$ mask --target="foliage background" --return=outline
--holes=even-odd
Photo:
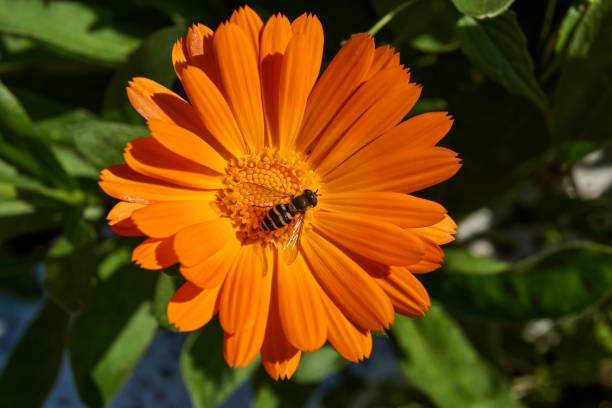
[[[369,364],[347,364],[328,348],[305,357],[293,381],[276,384],[268,380],[257,361],[244,370],[228,369],[222,359],[221,331],[213,323],[188,336],[180,356],[181,372],[194,407],[208,407],[221,403],[246,381],[255,406],[376,406],[437,407],[611,407],[612,403],[612,239],[610,144],[612,140],[612,0],[337,0],[286,1],[264,0],[248,2],[264,19],[278,10],[293,18],[305,11],[317,13],[326,31],[325,62],[351,34],[373,29],[378,44],[389,43],[401,51],[402,62],[411,68],[413,80],[423,85],[422,98],[411,114],[448,109],[456,121],[444,143],[460,153],[465,165],[456,177],[424,194],[443,203],[461,224],[458,242],[448,248],[444,268],[422,278],[435,303],[425,320],[399,317],[389,332],[376,339],[376,348],[392,348],[394,357],[383,364],[383,370],[397,375],[367,376]],[[89,407],[109,405],[136,366],[157,330],[171,330],[164,315],[165,305],[180,280],[175,269],[159,273],[141,270],[129,262],[134,240],[114,236],[105,226],[104,216],[113,202],[96,187],[98,170],[119,162],[126,141],[148,135],[143,121],[129,105],[123,88],[132,76],[147,76],[180,92],[170,61],[170,46],[195,21],[215,27],[242,3],[217,0],[98,0],[86,1],[0,0],[0,296],[35,299],[42,305],[5,364],[0,379],[0,406],[33,407],[42,405],[57,376],[62,356],[67,350],[79,399]],[[589,194],[576,176],[583,170],[599,171],[607,190]]]

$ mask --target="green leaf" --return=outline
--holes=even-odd
[[[5,85],[0,82],[0,123],[4,129],[17,130],[21,129],[22,130],[30,129],[32,126],[30,118],[21,104],[18,100],[9,90]]]
[[[477,20],[469,16],[465,16],[458,21],[458,35],[462,50],[474,65],[502,85],[508,92],[524,96],[536,104],[541,110],[546,111],[548,102],[535,77],[533,63],[528,51],[526,39],[513,12],[508,11],[493,19]]]
[[[553,126],[553,134],[558,143],[566,144],[561,151],[562,159],[571,162],[577,159],[576,154],[587,154],[594,150],[610,145],[610,135],[612,131],[612,116],[609,108],[612,104],[612,22],[612,2],[595,0],[588,3],[588,7],[574,29],[568,44],[564,62],[554,94],[552,110]],[[579,147],[579,151],[568,146],[568,143]]]
[[[66,209],[49,207],[51,208],[40,208],[34,213],[27,213],[5,217],[0,217],[0,244],[11,238],[31,233],[61,226],[65,218]]]
[[[76,318],[71,331],[70,352],[71,365],[78,393],[84,403],[89,407],[100,407],[107,406],[126,380],[148,347],[157,327],[156,321],[151,312],[152,305],[149,300],[153,293],[155,281],[151,271],[142,270],[134,265],[129,264],[117,270],[105,279],[101,280],[93,292],[89,303]]]
[[[41,407],[56,379],[59,370],[68,328],[69,315],[50,301],[46,301],[41,311],[31,324],[13,351],[0,378],[0,405],[7,407]]]
[[[139,44],[139,39],[123,33],[112,26],[112,17],[101,9],[75,2],[32,0],[0,0],[0,31],[24,36],[35,40],[53,50],[67,56],[86,60],[90,62],[113,66],[123,62],[127,57]]]
[[[63,235],[59,237],[47,254],[45,278],[45,287],[54,301],[69,311],[75,311],[81,309],[86,303],[89,297],[91,277],[96,265],[95,248],[96,234],[92,227],[81,218],[80,211],[73,211],[68,221]]]
[[[424,318],[409,318],[398,315],[391,329],[392,338],[398,350],[399,359],[402,370],[413,386],[425,394],[440,408],[486,408],[490,407],[503,408],[513,408],[522,406],[510,392],[510,388],[503,376],[477,354],[458,326],[439,304],[433,303],[430,310]]]
[[[167,274],[163,273],[160,274],[157,282],[153,304],[154,308],[154,314],[160,327],[167,330],[174,331],[179,331],[173,325],[169,323],[167,316],[167,305],[176,291],[182,284],[185,280],[180,277],[173,277]]]
[[[558,31],[555,46],[555,54],[562,54],[566,49],[574,33],[577,26],[584,14],[585,8],[583,5],[577,6],[578,7],[573,6],[568,9],[562,21]]]
[[[96,169],[100,170],[115,164],[123,163],[122,155],[127,143],[137,138],[150,136],[147,128],[143,126],[129,125],[120,123],[100,121],[91,121],[86,123],[80,123],[73,125],[71,129],[77,148]]]
[[[450,309],[454,311],[485,318],[513,321],[522,321],[539,318],[563,316],[577,312],[612,296],[612,248],[592,243],[573,243],[528,258],[510,267],[502,272],[485,274],[469,274],[435,273],[423,278],[424,284],[432,295]]]
[[[334,373],[339,371],[346,366],[346,362],[330,345],[326,345],[313,353],[302,353],[300,364],[293,378],[294,381],[300,383],[318,383],[326,377]]]
[[[373,34],[387,24],[390,29],[396,34],[395,44],[407,43],[420,51],[428,53],[443,53],[457,49],[459,45],[456,34],[455,25],[461,14],[445,0],[413,1],[384,0],[371,3],[381,19],[369,32]]]
[[[453,4],[457,7],[457,9],[463,13],[476,18],[494,17],[508,9],[515,0],[452,0]]]
[[[131,55],[126,63],[115,73],[106,90],[103,105],[103,117],[108,120],[119,121],[128,121],[134,123],[142,123],[142,119],[128,101],[126,93],[128,82],[134,77],[145,77],[155,81],[171,89],[177,78],[171,60],[172,48],[177,39],[186,35],[186,28],[182,26],[173,26],[156,31],[145,39],[137,50]]]
[[[223,332],[216,320],[209,323],[197,332],[190,336],[182,352],[181,359],[181,370],[194,407],[198,408],[215,407],[221,403],[249,378],[254,370],[259,364],[257,359],[245,368],[229,368],[223,356]]]
[[[98,179],[99,173],[87,162],[71,148],[57,145],[50,145],[50,149],[68,174],[73,177],[80,177],[94,179]]]
[[[449,248],[444,251],[445,256],[444,261],[444,269],[446,272],[466,274],[488,274],[497,273],[506,270],[509,265],[505,262],[480,256],[474,255],[463,249],[453,248]]]
[[[74,141],[71,131],[71,128],[73,124],[88,122],[97,120],[97,116],[85,109],[78,108],[60,113],[35,122],[34,125],[37,131],[45,136],[50,142],[57,143],[67,146],[74,146]]]
[[[13,94],[0,81],[0,128],[7,133],[0,140],[0,157],[12,163],[50,185],[59,187],[68,188],[74,187],[74,183],[44,142],[48,142],[34,127],[24,108]]]

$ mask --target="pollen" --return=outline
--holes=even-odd
[[[265,244],[280,246],[288,240],[292,229],[291,225],[274,231],[262,231],[261,223],[266,215],[274,205],[290,203],[292,196],[303,193],[304,189],[319,190],[319,185],[315,173],[311,170],[302,156],[296,153],[280,153],[274,150],[267,150],[262,153],[250,154],[231,161],[226,169],[227,176],[224,181],[227,187],[219,192],[218,199],[219,206],[224,215],[230,217],[241,241],[259,241]],[[309,228],[309,221],[312,211],[307,211],[304,228]]]

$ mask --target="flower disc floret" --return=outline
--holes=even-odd
[[[240,240],[249,242],[259,241],[265,244],[271,243],[277,246],[284,244],[289,237],[290,228],[283,228],[272,231],[262,231],[260,225],[271,207],[259,203],[266,202],[277,204],[285,204],[289,202],[291,197],[301,193],[306,189],[317,191],[320,187],[315,175],[301,155],[294,152],[282,153],[269,149],[261,153],[246,155],[238,159],[233,159],[226,169],[227,176],[223,182],[228,186],[218,193],[218,203],[223,215],[229,217],[237,231]],[[253,191],[248,185],[260,186],[285,197],[280,198],[275,195],[271,197],[259,191]],[[310,211],[306,213],[305,228],[309,227],[309,220],[311,216]]]

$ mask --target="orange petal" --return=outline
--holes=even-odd
[[[361,86],[345,103],[341,109],[321,134],[320,139],[314,146],[308,160],[315,167],[319,166],[318,173],[323,175],[330,171],[358,149],[394,126],[406,115],[418,98],[420,91],[417,86],[408,82],[408,76],[404,70],[398,68],[382,71]],[[331,163],[320,164],[325,160],[331,160]]]
[[[304,13],[292,22],[291,26],[294,33],[300,33],[305,35],[311,44],[312,51],[311,76],[309,81],[311,89],[319,75],[324,43],[324,35],[322,26],[316,15],[308,14]]]
[[[216,171],[221,174],[225,174],[225,169],[227,162],[220,154],[201,138],[195,134],[170,122],[154,119],[150,119],[148,123],[152,136],[167,149],[179,155]]]
[[[132,260],[143,268],[146,269],[157,270],[166,268],[178,262],[176,255],[173,248],[173,237],[161,239],[148,238],[138,246],[134,250],[132,254]]]
[[[376,74],[381,71],[387,68],[396,67],[400,67],[400,62],[399,53],[396,53],[395,50],[387,45],[376,47],[373,60],[367,74],[365,75],[364,80],[368,80]]]
[[[321,62],[322,48],[322,43],[316,45],[306,34],[296,33],[292,38],[287,46],[282,62],[279,89],[278,134],[281,150],[288,149],[293,150],[297,136],[301,126],[307,101],[319,71]],[[320,49],[314,48],[320,45]]]
[[[257,320],[257,308],[252,307],[260,302],[263,295],[266,278],[267,267],[263,249],[258,245],[243,245],[223,285],[221,296],[219,316],[221,325],[225,332],[232,334],[244,330],[252,329]]]
[[[130,218],[132,213],[136,210],[145,206],[147,204],[126,202],[121,201],[113,207],[107,216],[107,220],[109,220],[110,229],[118,235],[127,236],[141,236],[145,235],[136,225],[132,219]]]
[[[158,201],[181,200],[200,200],[204,197],[206,197],[211,193],[181,187],[152,178],[143,175],[134,171],[124,164],[120,164],[105,169],[101,172],[99,185],[107,194],[118,199],[132,203],[137,203],[146,204]]]
[[[321,211],[316,214],[314,225],[316,229],[324,234],[328,239],[345,248],[364,257],[383,264],[403,266],[418,263],[423,253],[423,244],[417,235],[388,222],[377,219],[364,218],[350,213],[334,213]]]
[[[232,226],[229,218],[218,217],[196,224],[191,225],[177,232],[175,240],[174,247],[181,264],[188,266],[193,266],[204,261],[219,251],[230,241],[237,241],[235,234],[235,230]]]
[[[315,86],[309,98],[304,116],[304,123],[297,144],[298,150],[305,151],[324,129],[350,96],[361,83],[371,64],[374,54],[374,41],[368,34],[357,34],[349,39],[330,63]]]
[[[186,41],[188,55],[190,64],[202,69],[210,79],[219,87],[221,83],[216,59],[213,50],[212,42],[214,34],[212,30],[206,26],[201,24],[193,25],[188,31]]]
[[[173,66],[176,74],[180,79],[182,70],[188,65],[187,46],[185,40],[181,38],[176,41],[173,47],[172,52],[172,60]]]
[[[219,143],[229,152],[237,157],[241,156],[246,150],[246,146],[243,138],[232,112],[225,99],[217,87],[201,69],[193,66],[189,66],[183,70],[182,81],[186,92],[189,98],[199,115],[199,117],[206,128]]]
[[[448,243],[453,241],[454,239],[453,235],[456,234],[456,230],[457,226],[450,216],[446,215],[442,220],[434,225],[428,227],[415,229],[414,231],[421,236],[427,238],[440,245]]]
[[[118,203],[111,209],[106,218],[109,222],[109,225],[114,225],[121,221],[128,219],[134,211],[146,205],[147,204],[124,202],[123,201]]]
[[[180,270],[182,275],[188,280],[200,287],[205,288],[212,288],[217,286],[222,283],[232,267],[234,261],[240,250],[240,242],[236,239],[230,239],[218,252],[197,264],[191,266],[181,265]]]
[[[134,140],[127,144],[124,154],[124,159],[129,166],[136,171],[144,175],[187,187],[205,189],[218,189],[224,187],[223,180],[224,176],[198,164],[182,157],[164,148],[162,144],[152,138],[147,137]]]
[[[263,27],[263,22],[256,12],[251,9],[248,5],[245,5],[234,11],[230,19],[230,23],[235,24],[243,30],[251,42],[253,48],[257,55],[259,51],[260,33]]]
[[[329,297],[354,324],[363,330],[374,330],[381,331],[389,326],[394,320],[393,306],[386,295],[374,281],[360,266],[337,247],[326,240],[314,231],[310,231],[302,237],[303,254],[316,280]]]
[[[354,326],[324,292],[322,298],[326,315],[328,331],[328,339],[330,343],[339,354],[346,359],[353,362],[358,362],[370,356],[372,345],[372,338],[369,330],[363,331]]]
[[[139,114],[146,119],[157,119],[169,121],[198,134],[203,131],[203,127],[199,121],[195,112],[191,105],[178,95],[170,90],[152,80],[146,78],[136,77],[131,80],[127,89],[128,97],[132,105]]]
[[[288,379],[294,374],[299,364],[301,352],[288,341],[285,334],[281,320],[280,312],[278,286],[273,284],[270,302],[270,307],[265,337],[261,351],[262,362],[265,369],[272,378],[276,380],[281,379]]]
[[[425,148],[433,146],[446,135],[453,122],[446,112],[433,112],[415,116],[407,120],[396,126],[375,140],[325,177],[326,180],[331,180],[354,169],[359,167],[362,163],[367,162],[374,161],[382,157],[402,151],[419,151]]]
[[[132,217],[137,226],[146,234],[151,237],[158,238],[163,238],[168,237],[189,226],[218,218],[219,216],[211,206],[214,200],[214,195],[210,194],[207,201],[203,195],[202,200],[191,200],[162,202],[149,205],[134,212]]]
[[[278,127],[280,122],[278,115],[279,111],[279,92],[280,80],[283,57],[288,43],[293,35],[292,27],[288,19],[279,13],[270,17],[263,29],[261,35],[261,41],[259,58],[263,103],[269,140],[266,141],[272,146],[278,146],[280,142],[279,139],[279,131]]]
[[[298,256],[294,264],[288,265],[282,260],[278,259],[278,272],[276,281],[278,296],[280,318],[283,330],[288,341],[297,348],[303,351],[313,351],[322,347],[326,340],[327,334],[325,313],[321,299],[321,290],[302,256]]]
[[[340,192],[349,191],[390,191],[410,193],[435,185],[453,176],[459,169],[461,165],[456,153],[448,149],[440,147],[433,147],[420,150],[402,150],[375,157],[368,161],[360,161],[360,152],[367,156],[374,141],[341,165],[326,177],[328,191]]]
[[[404,228],[429,226],[442,220],[446,213],[445,208],[436,202],[401,193],[381,192],[345,192],[343,193],[326,193],[324,197],[319,203],[319,209],[339,213],[349,213],[357,217],[371,219],[377,219],[387,221]]]
[[[218,63],[225,96],[245,140],[252,151],[260,151],[264,145],[264,122],[260,80],[256,50],[250,40],[240,26],[230,23],[225,23],[220,26],[215,33],[213,41],[213,46]]]
[[[389,297],[394,306],[396,312],[408,316],[416,317],[424,315],[430,305],[430,299],[425,289],[419,280],[405,268],[397,267],[391,267],[391,271],[387,276],[376,278],[376,281]]]
[[[423,273],[427,273],[435,270],[439,268],[444,258],[444,254],[439,245],[428,239],[421,237],[424,245],[424,255],[420,262],[409,266],[408,269],[411,272],[417,274]]]
[[[274,266],[272,262],[269,262],[267,271],[264,276],[264,283],[262,289],[262,295],[256,308],[256,321],[253,328],[238,332],[233,334],[225,333],[224,340],[224,356],[229,366],[234,367],[244,367],[252,361],[257,355],[261,349],[266,331],[269,313],[272,279],[274,272]],[[272,257],[271,250],[266,250],[266,256]]]
[[[419,98],[421,88],[414,84],[406,83],[398,86],[375,103],[348,129],[317,167],[318,174],[324,175],[334,169],[360,149],[397,124],[410,110]],[[374,82],[374,79],[368,82]]]
[[[131,220],[127,220],[129,225],[124,224],[126,221],[121,222],[117,224],[110,226],[111,231],[118,235],[125,236],[144,236],[145,234],[136,227]]]
[[[187,281],[179,288],[170,301],[167,308],[168,321],[175,326],[181,331],[191,331],[196,330],[208,323],[217,312],[217,304],[218,296],[221,286],[213,289],[202,289]]]

